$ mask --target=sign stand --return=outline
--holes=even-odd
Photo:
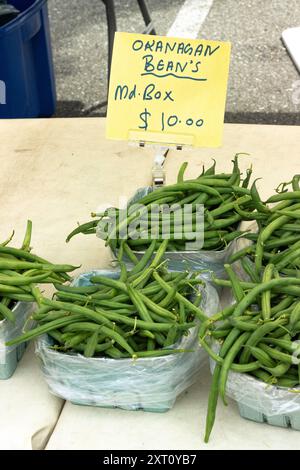
[[[131,144],[141,147],[154,147],[156,152],[153,170],[153,186],[157,187],[164,184],[165,178],[163,168],[163,163],[169,148],[180,149],[198,147],[216,147],[221,146],[230,56],[230,43],[195,39],[186,39],[117,32],[115,36],[109,90],[106,134],[107,138],[118,140],[126,140]]]

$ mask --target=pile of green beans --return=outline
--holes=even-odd
[[[134,209],[134,204],[130,204],[126,209],[110,208],[102,214],[93,214],[96,219],[78,227],[68,235],[67,242],[78,233],[88,234],[95,233],[98,226],[98,232],[114,251],[119,248],[124,239],[122,231],[126,230],[127,239],[125,245],[126,254],[131,260],[135,259],[133,251],[145,251],[152,241],[155,230],[156,248],[158,248],[163,239],[163,215],[165,206],[171,207],[177,204],[178,210],[186,204],[192,205],[192,223],[189,227],[183,226],[183,222],[176,222],[175,213],[171,212],[171,227],[168,245],[168,251],[184,251],[186,243],[196,240],[197,235],[196,218],[196,211],[200,204],[204,206],[204,250],[222,250],[232,241],[243,234],[238,228],[239,223],[243,220],[265,219],[269,214],[269,210],[261,200],[257,190],[255,182],[248,188],[251,178],[252,168],[248,169],[245,178],[241,179],[241,172],[238,165],[238,154],[233,161],[232,173],[215,173],[216,162],[208,169],[203,168],[201,175],[194,179],[184,180],[184,174],[188,164],[184,162],[179,171],[176,184],[168,185],[155,190],[136,202],[145,209]],[[153,216],[153,206],[160,206],[160,211]],[[116,217],[116,221],[112,219],[111,213]]]
[[[0,320],[5,319],[15,323],[15,317],[12,311],[17,301],[32,302],[41,302],[41,295],[39,289],[35,286],[40,283],[63,283],[71,279],[67,273],[74,270],[75,266],[65,265],[56,265],[32,253],[30,248],[32,229],[32,222],[28,220],[25,236],[21,248],[15,248],[9,246],[14,234],[7,240],[0,244]]]
[[[208,406],[205,441],[208,441],[214,423],[218,397],[220,396],[226,405],[226,385],[229,371],[247,373],[266,383],[290,389],[300,384],[300,367],[298,359],[300,355],[299,341],[300,337],[300,279],[296,277],[279,277],[278,272],[273,264],[266,265],[261,275],[251,282],[243,282],[237,276],[231,265],[225,264],[229,280],[216,280],[216,284],[231,287],[235,302],[202,323],[199,333],[200,343],[216,363],[214,371]],[[211,343],[210,338],[219,343],[219,353],[214,352]]]
[[[143,258],[129,272],[122,260],[124,247],[121,247],[119,259],[120,273],[118,280],[103,276],[93,276],[90,280],[91,285],[80,287],[58,285],[53,300],[42,298],[40,308],[32,316],[39,326],[6,344],[11,346],[47,333],[52,337],[55,343],[54,347],[63,352],[78,352],[87,357],[108,357],[116,359],[123,358],[152,357],[187,352],[182,349],[171,348],[188,330],[196,325],[198,320],[205,321],[207,317],[199,306],[201,299],[199,286],[202,282],[197,277],[197,273],[179,272],[169,272],[162,259],[167,246],[166,240],[161,245],[149,266],[146,266],[155,248],[155,242],[151,245]]]
[[[254,234],[245,235],[245,237],[253,241],[252,245],[237,252],[229,259],[231,263],[240,259],[244,266],[248,258],[255,266],[256,273],[258,273],[269,263],[274,264],[279,272],[284,275],[298,277],[300,265],[300,198],[299,175],[295,175],[290,183],[281,183],[282,190],[277,194],[271,196],[266,202],[269,208],[269,214],[264,218],[258,221],[258,231]],[[291,186],[290,190],[287,190],[290,184]]]

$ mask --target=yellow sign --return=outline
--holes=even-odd
[[[109,90],[107,121],[107,137],[113,139],[166,144],[185,145],[200,147],[216,147],[221,146],[230,55],[230,43],[206,40],[192,40],[148,35],[116,32],[115,36]]]

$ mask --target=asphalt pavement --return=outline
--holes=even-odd
[[[300,0],[215,0],[198,33],[199,38],[226,40],[232,41],[232,52],[225,121],[230,122],[300,124],[300,76],[281,41],[281,33],[286,28],[300,25]],[[105,7],[101,0],[48,0],[58,99],[57,116],[94,116],[105,115],[105,103],[107,91],[107,33]],[[157,34],[167,34],[185,0],[147,0]],[[142,32],[144,25],[136,0],[115,0],[115,5],[119,31]],[[206,0],[198,0],[200,6]]]

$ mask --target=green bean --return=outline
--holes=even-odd
[[[185,306],[188,309],[192,312],[202,321],[208,320],[207,319],[207,317],[203,311],[198,307],[197,307],[191,302],[183,296],[178,292],[176,294],[176,298],[179,302],[181,301]],[[163,280],[157,272],[154,272],[153,275],[154,279],[157,280],[157,281],[166,292],[170,292],[171,287],[168,283]]]
[[[213,165],[207,169],[204,173],[204,176],[208,176],[215,175],[216,161],[215,159],[211,159],[213,160]],[[201,178],[202,177],[198,178],[201,179]]]
[[[32,232],[32,221],[30,220],[28,220],[25,234],[21,249],[29,252],[30,251],[30,247]]]
[[[253,169],[252,171],[252,164],[246,171],[246,177],[243,181],[242,186],[243,188],[247,188],[249,184],[251,177]]]
[[[155,335],[156,342],[162,347],[164,347],[164,345],[166,338],[162,332],[155,331],[154,333]]]
[[[41,293],[39,289],[34,285],[32,285],[31,288],[31,293],[35,300],[38,306],[40,307],[42,306],[42,302],[43,298]]]
[[[91,298],[87,297],[84,295],[68,292],[59,291],[54,294],[54,296],[59,300],[69,302],[79,302],[85,304],[89,301],[91,301]]]
[[[261,365],[266,367],[273,368],[275,367],[275,363],[268,354],[264,351],[257,347],[252,346],[248,346],[251,352],[251,354],[254,358],[258,360]]]
[[[202,323],[199,330],[199,338],[203,338],[205,335],[208,328],[215,323],[219,321],[225,320],[227,318],[231,316],[234,311],[235,305],[231,305],[213,315],[209,318],[206,318]]]
[[[44,324],[51,321],[55,320],[59,318],[63,318],[67,317],[71,315],[70,312],[69,312],[61,310],[57,311],[52,311],[47,314],[42,316],[42,319],[41,317],[36,315],[37,314],[33,314],[33,319],[39,321],[39,322]]]
[[[154,258],[150,265],[150,268],[157,268],[157,267],[160,263],[164,255],[168,245],[168,240],[164,240],[161,244],[159,249],[158,249]]]
[[[48,265],[52,266],[53,265],[46,260],[38,256],[28,252],[28,251],[6,246],[5,247],[1,246],[0,247],[0,254],[8,254],[13,256],[17,259],[23,259],[29,262],[45,265],[45,264]],[[42,268],[37,268],[40,269],[44,269]],[[6,269],[10,269],[9,267]],[[31,269],[30,267],[27,269]],[[75,269],[74,266],[73,269]],[[7,268],[2,268],[5,269]]]
[[[229,351],[232,346],[234,342],[238,337],[240,333],[236,328],[229,333],[222,346],[220,351],[219,356],[213,354],[212,358],[218,358],[216,359],[222,363],[217,362],[215,366],[211,388],[209,396],[209,400],[206,421],[205,442],[208,442],[214,422],[219,392],[219,384],[222,370],[225,360],[224,358]],[[207,344],[200,339],[201,344],[205,346]]]
[[[164,345],[164,347],[168,347],[172,345],[176,342],[177,332],[178,334],[177,325],[173,325],[168,332]]]
[[[142,330],[139,332],[140,336],[150,339],[155,340],[155,335],[151,332],[148,330]]]
[[[66,340],[64,345],[64,349],[73,349],[80,344],[86,339],[86,334],[84,333],[78,333],[80,334],[73,335]]]
[[[232,284],[232,288],[235,299],[239,302],[243,299],[245,295],[243,289],[240,284],[239,280],[232,268],[229,264],[224,264],[224,267],[231,283]]]
[[[282,209],[275,212],[280,215],[285,215],[290,218],[294,219],[298,219],[300,218],[300,214],[299,210],[292,210]]]
[[[271,384],[275,384],[277,383],[277,379],[276,378],[271,376],[270,374],[263,370],[259,369],[252,372],[253,375],[262,381],[270,385]]]
[[[270,213],[270,209],[264,204],[263,204],[261,200],[258,192],[256,186],[256,184],[257,178],[253,183],[250,190],[253,204],[259,213],[269,214]]]
[[[1,302],[0,300],[0,313],[4,318],[5,319],[12,322],[13,323],[15,323],[16,319],[14,313],[3,303],[3,299]]]
[[[180,354],[194,352],[193,350],[183,349],[159,349],[161,350],[157,350],[149,351],[150,350],[142,351],[138,351],[133,355],[133,359],[144,358],[158,357],[170,355],[175,354]]]
[[[228,181],[229,185],[239,184],[240,178],[240,171],[238,165],[238,155],[240,154],[236,154],[234,158],[234,160],[232,160],[233,164],[233,169],[232,174]]]
[[[14,230],[13,230],[11,235],[10,235],[8,239],[1,243],[0,244],[0,248],[1,246],[3,247],[7,246],[11,241],[13,238],[15,234]]]
[[[165,297],[165,292],[163,291],[159,291],[161,292],[158,292],[153,295],[149,295],[150,300],[156,304],[160,304],[160,303]]]
[[[273,315],[289,307],[292,303],[294,299],[293,296],[284,296],[284,298],[280,301],[278,302],[276,306],[272,307],[271,308],[271,314]]]
[[[240,216],[242,220],[256,220],[258,221],[267,219],[265,213],[255,212],[252,211],[252,212],[241,209],[238,205],[239,204],[235,204],[234,208],[235,210]]]
[[[204,228],[205,230],[209,228],[218,229],[220,229],[233,225],[241,220],[241,216],[239,214],[235,214],[235,215],[222,219],[218,219],[213,222],[215,223],[209,223],[205,222],[204,224]]]
[[[118,350],[118,349],[113,346],[110,347],[105,350],[105,351],[107,355],[114,359],[120,359],[125,356]]]
[[[169,318],[163,317],[162,317],[151,311],[150,313],[151,315],[152,320],[159,323],[170,323],[171,320]]]
[[[37,276],[27,277],[21,275],[19,276],[5,276],[1,274],[0,275],[0,281],[1,285],[22,286],[24,286],[35,283],[39,283],[47,279],[49,275],[49,273],[45,273]]]
[[[210,214],[214,217],[218,216],[227,212],[235,208],[236,204],[241,205],[251,201],[251,196],[247,195],[243,195],[235,200],[236,201],[229,202],[220,206],[217,208],[210,211]]]
[[[128,344],[132,347],[132,349],[136,351],[138,348],[138,346],[136,342],[133,337],[134,336],[128,336],[127,339]]]
[[[296,285],[300,285],[300,279],[285,277],[287,278],[283,278],[273,279],[269,282],[257,285],[249,292],[245,296],[237,305],[233,314],[235,316],[241,316],[248,306],[252,304],[256,297],[266,291],[271,290],[277,287],[280,288],[287,286],[291,284]]]
[[[220,364],[216,364],[214,369],[211,387],[209,397],[207,410],[206,423],[204,442],[208,443],[209,439],[215,420],[216,411],[219,393],[219,383],[221,370],[222,366]]]
[[[292,312],[290,318],[289,327],[292,331],[299,320],[300,322],[300,302],[298,302],[294,308]]]
[[[55,283],[54,285],[56,290],[58,291],[67,292],[78,294],[88,294],[86,295],[92,294],[98,292],[98,287],[94,286],[82,286],[78,287],[72,286],[68,286]]]
[[[292,180],[292,185],[293,191],[300,191],[299,183],[300,175],[294,175],[293,179]]]
[[[260,341],[263,337],[270,333],[278,327],[285,324],[287,321],[284,319],[279,319],[274,321],[266,323],[265,323],[258,327],[251,335],[248,340],[246,344],[246,346],[256,346]],[[244,364],[248,362],[250,358],[251,352],[249,348],[245,348],[240,357],[240,364]]]
[[[101,327],[101,332],[121,346],[126,351],[131,355],[135,354],[133,350],[129,345],[127,341],[116,331],[102,324]],[[77,323],[73,322],[75,323],[69,325],[65,327],[65,331],[99,331],[99,325],[94,323],[88,322],[83,322]]]
[[[162,317],[167,318],[171,320],[176,320],[176,315],[173,314],[173,313],[157,304],[152,301],[148,297],[141,293],[139,293],[139,295],[141,299],[148,308],[158,315]]]
[[[279,271],[287,266],[291,264],[300,257],[300,248],[299,248],[294,251],[284,256],[281,261],[279,261],[276,265],[277,270]]]
[[[165,186],[167,187],[157,189],[144,196],[131,206],[131,207],[137,204],[138,205],[147,205],[154,202],[155,203],[160,199],[163,197],[176,196],[174,195],[182,196],[182,194],[180,190],[178,191],[174,190],[174,184],[173,187],[169,190],[170,186]]]
[[[52,306],[54,310],[65,310],[71,312],[71,313],[80,315],[94,321],[95,323],[100,324],[104,324],[111,328],[114,328],[114,325],[108,320],[106,316],[104,316],[104,311],[100,311],[98,307],[95,311],[86,307],[81,306],[68,302],[52,301],[48,299],[44,298],[42,303],[45,305]]]
[[[251,323],[241,320],[238,318],[232,318],[231,320],[231,324],[236,328],[237,328],[242,331],[256,331],[257,329],[257,323]]]
[[[270,368],[262,365],[263,368],[269,372],[272,376],[276,377],[280,377],[284,375],[289,369],[290,368],[290,364],[285,363],[281,363],[274,367]]]
[[[231,255],[228,260],[229,264],[232,264],[241,258],[254,252],[255,250],[255,246],[248,246]]]
[[[27,332],[22,335],[7,342],[6,343],[7,346],[11,346],[16,345],[29,340],[36,337],[49,332],[49,331],[58,329],[75,322],[82,319],[82,315],[74,315],[66,318],[60,319],[53,321],[41,326],[39,326]]]
[[[42,306],[44,307],[39,308],[34,312],[33,316],[38,318],[42,318],[50,312],[52,311],[52,307],[46,306]]]
[[[263,338],[261,339],[261,343],[268,344],[266,345],[272,344],[286,350],[287,351],[294,354],[295,350],[299,349],[299,344],[294,344],[296,343],[288,340],[287,340],[275,338],[269,336],[265,338]]]
[[[194,193],[185,197],[180,200],[176,201],[176,206],[178,206],[178,209],[175,208],[174,211],[175,213],[177,210],[181,210],[183,205],[187,204],[194,203],[191,205],[196,206],[196,204],[199,204],[198,200],[199,196],[198,193]]]
[[[292,269],[286,268],[281,270],[281,273],[286,275],[290,277],[300,277],[300,273],[299,269]]]
[[[223,363],[220,374],[219,383],[219,391],[225,405],[227,404],[225,397],[227,379],[231,364],[239,352],[244,342],[248,340],[250,333],[248,332],[243,332],[231,347],[226,356]]]
[[[156,242],[157,241],[153,240],[152,241],[145,253],[143,257],[142,257],[131,271],[130,273],[131,277],[132,275],[141,271],[144,269],[152,257],[155,249]]]
[[[300,243],[298,238],[298,241],[287,248],[285,250],[281,251],[273,256],[273,264],[275,264],[277,265],[284,257],[297,249],[299,249],[300,247]]]
[[[233,345],[236,340],[237,340],[241,333],[238,328],[233,328],[223,343],[219,353],[220,357],[224,359],[230,349]]]
[[[141,294],[133,289],[128,283],[127,286],[127,291],[131,300],[133,304],[136,308],[142,320],[146,322],[152,322],[152,319],[147,309],[143,299],[142,294]]]
[[[155,346],[156,344],[155,340],[149,338],[147,342],[147,351],[155,350]],[[136,351],[136,348],[135,349]]]
[[[78,267],[67,265],[44,264],[36,262],[20,261],[16,261],[8,259],[0,259],[0,269],[14,269],[18,270],[29,269],[40,269],[45,271],[62,272],[67,272],[72,271],[78,268]]]
[[[262,317],[265,321],[269,319],[270,319],[271,313],[271,292],[272,291],[269,290],[262,292],[261,304],[262,312]],[[274,271],[274,265],[272,264],[268,264],[265,268],[263,273],[262,282],[265,283],[269,282],[272,278]]]
[[[98,276],[93,276],[90,278],[90,282],[94,284],[100,284],[120,290],[125,293],[127,294],[127,291],[126,284],[117,280],[113,279],[104,276],[96,275]]]
[[[288,246],[298,241],[299,241],[299,236],[291,235],[293,236],[281,238],[268,241],[265,245],[264,244],[265,249],[269,249],[278,248],[285,245]]]
[[[22,288],[9,285],[4,285],[0,284],[0,293],[5,294],[24,294],[24,289],[22,289]]]
[[[87,357],[91,357],[95,354],[97,343],[98,345],[98,338],[100,327],[97,331],[96,329],[88,339],[84,350],[84,356]]]
[[[263,248],[264,244],[275,230],[276,230],[289,220],[289,217],[285,216],[280,216],[265,227],[260,233],[257,241],[255,259],[255,266],[258,273],[259,273],[262,265],[263,253]]]
[[[291,379],[283,377],[279,377],[277,382],[278,386],[282,387],[291,388],[295,387],[295,386],[299,385],[299,380],[297,379]]]
[[[200,184],[202,183],[198,181],[200,180],[195,180],[191,182],[176,183],[178,184],[169,185],[164,188],[161,188],[156,191],[155,192],[157,196],[158,192],[159,191],[163,192],[178,191],[185,191],[192,190],[201,192],[206,193],[209,195],[222,198],[219,192],[214,188],[210,186],[208,186],[208,184],[207,180],[205,180],[205,184]]]
[[[240,260],[241,262],[241,264],[244,270],[249,277],[251,281],[255,283],[259,283],[260,281],[259,277],[255,270],[251,261],[246,257],[245,257]]]
[[[103,352],[107,350],[112,347],[113,347],[114,343],[114,340],[110,340],[101,344],[97,344],[95,348],[95,353]],[[74,349],[80,352],[83,352],[83,354],[86,347],[86,344],[83,343],[75,346]]]
[[[136,264],[138,263],[138,259],[126,241],[124,241],[124,252],[133,264],[137,265]]]
[[[150,278],[152,274],[154,268],[150,266],[146,268],[142,271],[142,272],[137,275],[139,276],[135,278],[132,282],[132,287],[141,289],[146,285]]]
[[[48,331],[48,335],[54,339],[56,341],[61,344],[65,343],[64,342],[62,339],[62,334],[57,330],[53,330],[49,332]]]
[[[275,359],[275,360],[283,362],[289,364],[293,364],[295,360],[295,358],[294,357],[290,355],[273,348],[269,347],[268,345],[263,343],[259,343],[258,346],[260,348],[264,351],[269,354],[269,356]]]
[[[76,234],[83,233],[88,230],[90,229],[94,230],[91,232],[94,233],[99,221],[97,220],[93,220],[93,221],[80,225],[75,229],[67,236],[66,240],[67,244]]]
[[[228,243],[242,236],[246,232],[235,230],[237,231],[233,231],[229,233],[228,233],[221,237],[222,241],[224,241]]]
[[[171,287],[170,291],[169,291],[166,296],[164,291],[161,292],[163,296],[163,300],[160,301],[158,305],[160,307],[164,308],[168,306],[174,299],[176,295],[177,290],[177,286],[173,286],[175,287]]]
[[[211,336],[216,339],[220,339],[225,337],[230,333],[231,329],[229,328],[227,329],[222,329],[214,330],[211,332]]]
[[[226,279],[223,279],[213,278],[214,283],[218,286],[225,287],[231,287],[231,281]],[[257,284],[252,282],[246,281],[240,281],[240,285],[244,290],[253,289]]]
[[[141,329],[145,329],[151,331],[167,331],[175,324],[172,322],[166,323],[162,323],[146,322],[142,320],[130,318],[125,316],[110,312],[106,312],[102,311],[101,314],[112,321],[117,321],[133,327],[136,327]],[[191,322],[190,323],[186,323],[178,325],[178,330],[182,331],[186,330],[195,326],[195,323]],[[96,311],[98,310],[96,307]]]
[[[134,305],[129,305],[128,303],[124,303],[110,300],[98,300],[100,301],[95,301],[94,304],[100,307],[103,307],[114,310],[118,310],[118,309],[128,313],[132,313],[136,312],[136,309]]]
[[[5,297],[8,299],[9,299],[22,302],[35,302],[35,298],[30,294],[16,294],[18,293],[13,294],[5,293]]]
[[[185,307],[182,301],[179,301],[179,319],[180,323],[185,323],[186,321],[186,316]]]
[[[282,230],[284,230],[284,231],[287,235],[289,230],[291,232],[290,235],[295,232],[295,233],[299,233],[300,231],[300,226],[298,224],[292,223],[287,223],[282,226]]]
[[[184,174],[186,169],[188,165],[188,162],[184,162],[181,166],[178,173],[177,180],[178,183],[182,183],[184,180]]]
[[[274,195],[269,198],[268,199],[266,202],[269,203],[277,202],[287,200],[291,200],[295,199],[296,200],[300,199],[300,191],[292,191],[294,192],[279,193],[281,194]]]

